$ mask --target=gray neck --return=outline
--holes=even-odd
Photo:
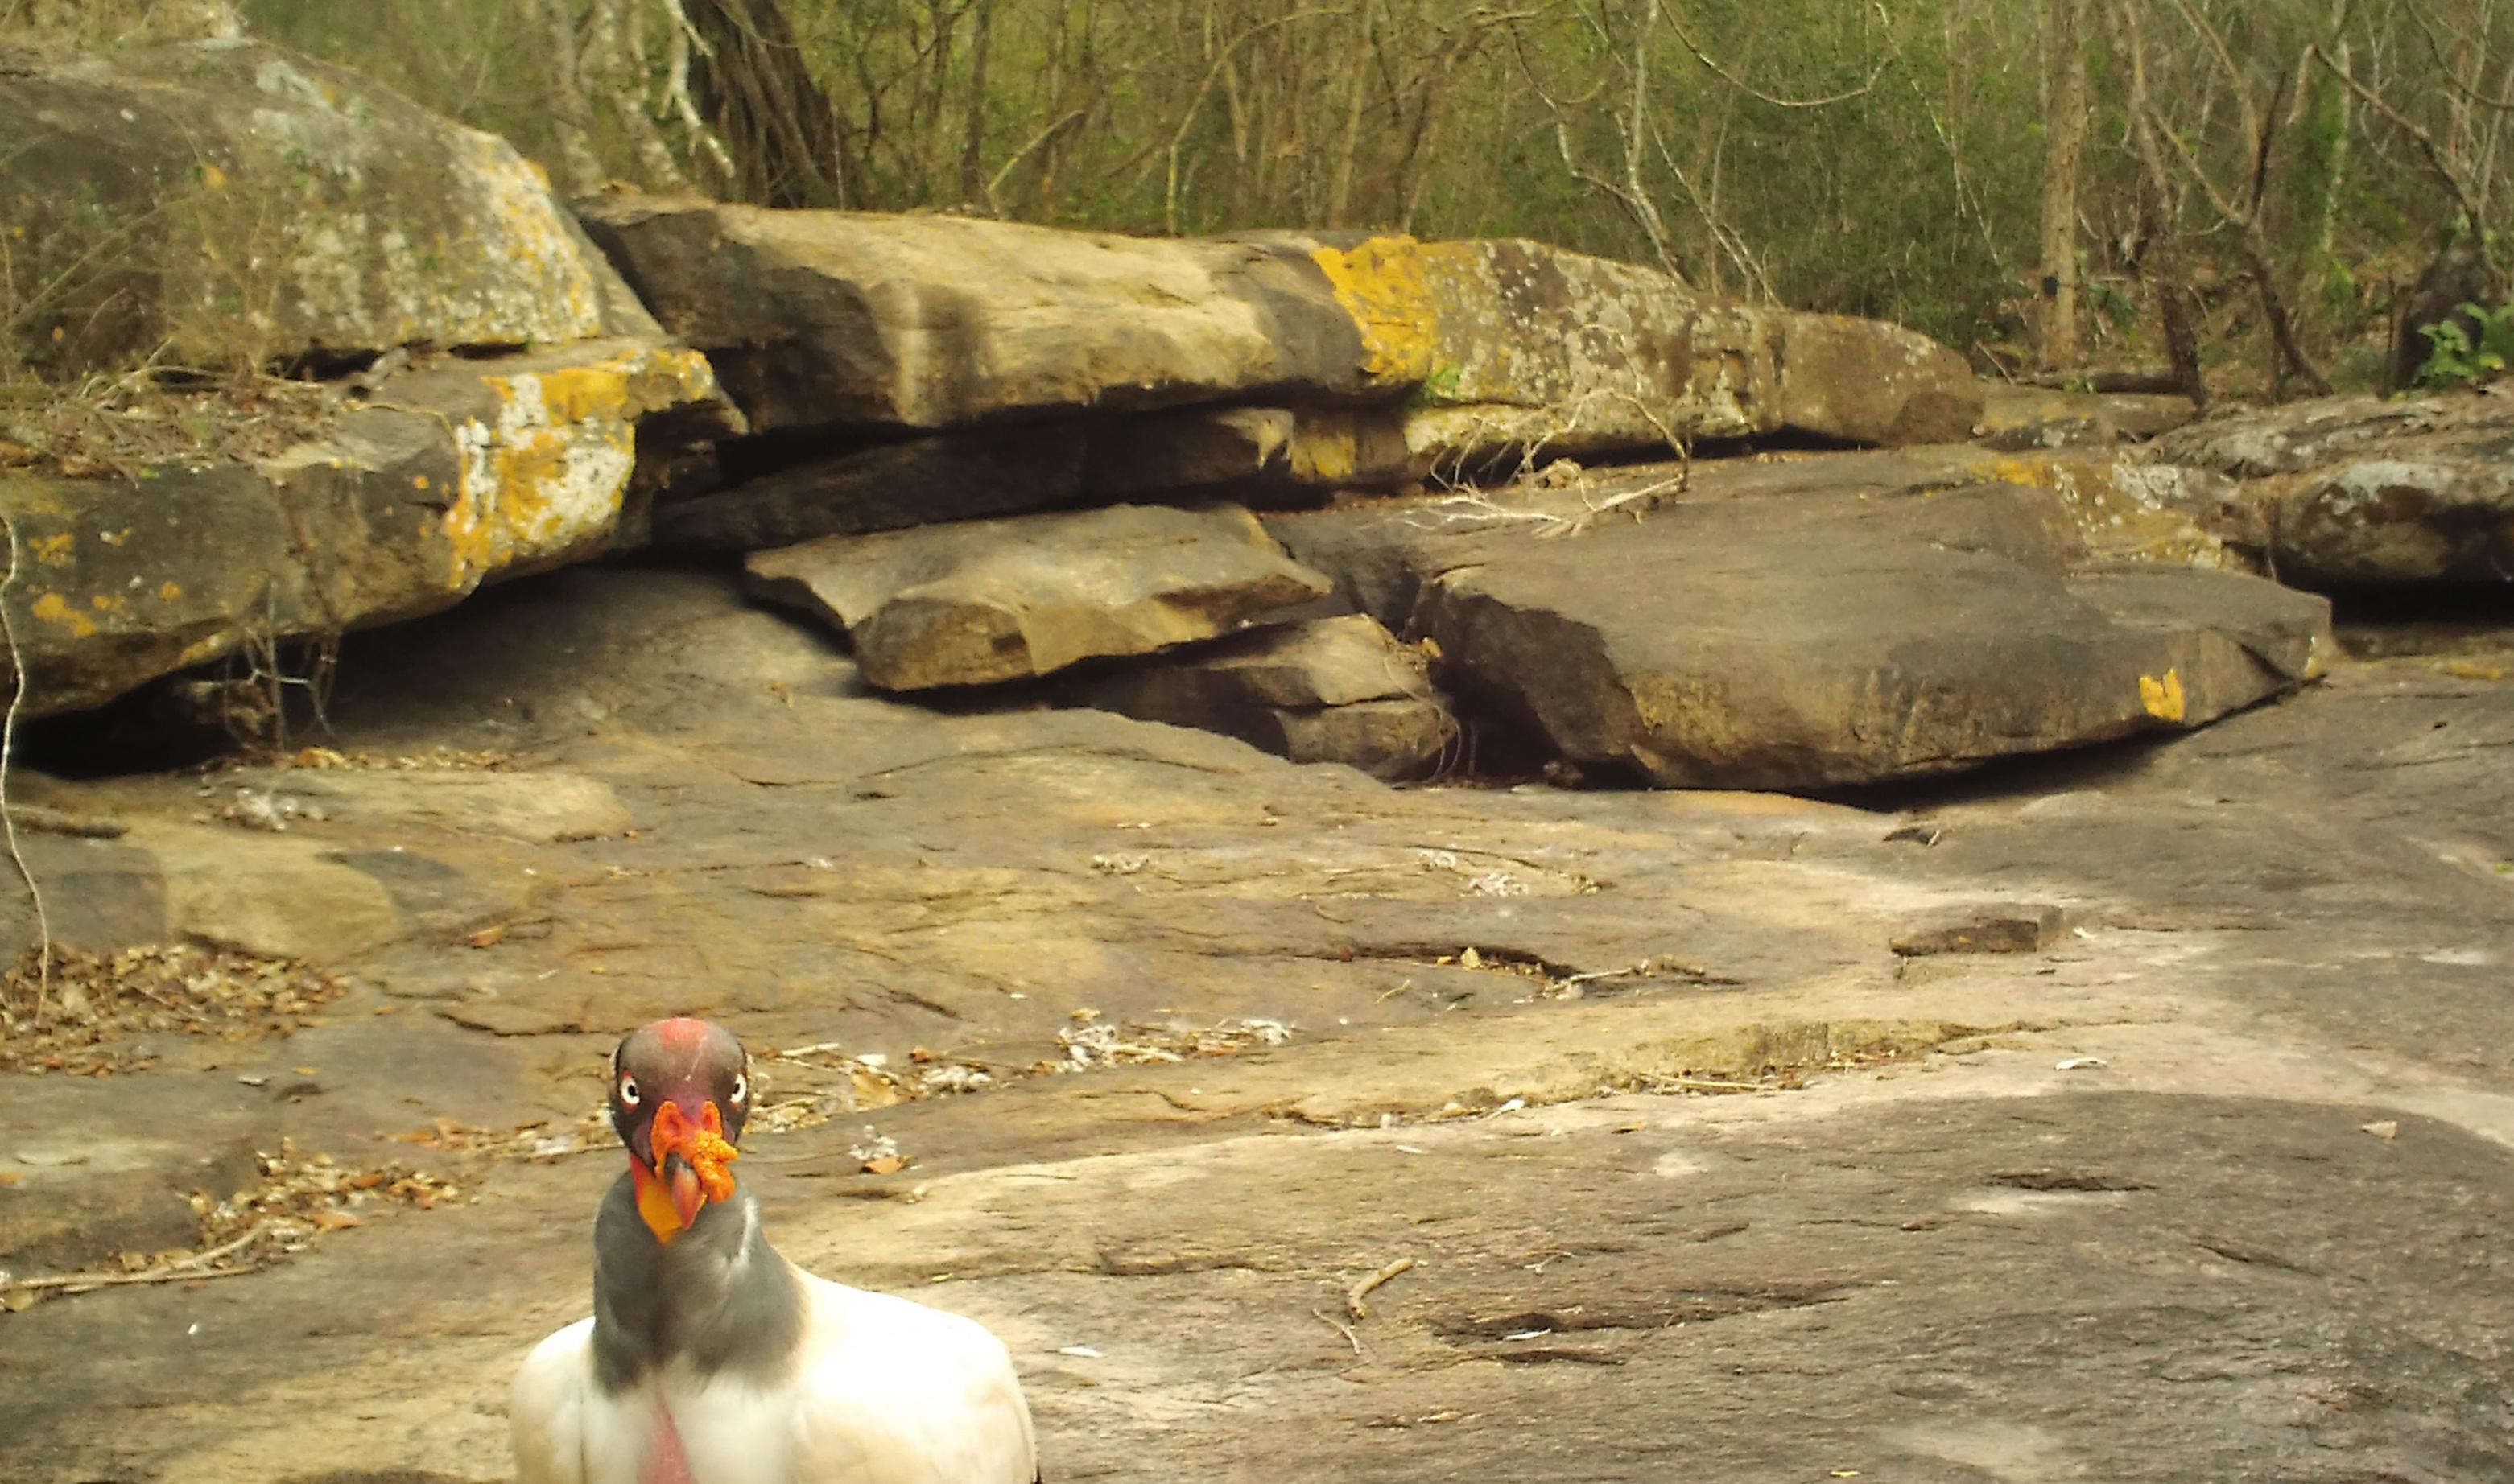
[[[803,1294],[793,1271],[763,1238],[754,1202],[746,1191],[703,1207],[696,1221],[669,1245],[658,1240],[637,1212],[632,1177],[625,1172],[607,1193],[597,1216],[593,1346],[599,1382],[606,1392],[623,1391],[670,1360],[685,1359],[705,1375],[732,1372],[767,1381],[784,1370],[796,1352],[803,1324]]]

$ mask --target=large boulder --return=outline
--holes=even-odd
[[[1297,388],[1314,395],[1349,395],[1362,390],[1358,334],[1305,256],[1287,248],[1248,242],[1151,240],[955,217],[776,210],[623,194],[581,203],[585,221],[667,327],[711,356],[728,390],[757,429],[863,425],[938,429],[1012,415],[1171,406],[1239,397],[1265,388]]]
[[[1979,413],[1982,393],[1962,359],[1923,336],[1876,322],[1748,307],[1702,295],[1668,274],[1521,240],[1426,241],[1378,236],[1347,247],[1318,242],[1312,253],[1363,334],[1371,381],[1409,397],[1404,434],[1419,462],[1431,472],[1471,480],[1535,449],[1569,456],[1672,449],[1701,438],[1735,438],[1791,430],[1850,442],[1900,443],[1962,439]]]
[[[1229,239],[1149,240],[969,219],[769,210],[621,193],[582,204],[588,225],[668,327],[707,352],[757,429],[933,431],[1009,420],[1096,419],[1090,485],[1115,498],[1194,490],[1240,496],[1396,486],[1421,475],[1478,479],[1526,454],[1627,455],[1790,430],[1843,442],[1897,444],[1967,437],[1981,407],[1981,390],[1958,356],[1921,336],[1877,322],[1749,307],[1702,295],[1666,273],[1521,240],[1442,242],[1275,232]]]
[[[1284,517],[1274,526],[1297,553],[1352,583],[1348,593],[1439,648],[1446,683],[1578,763],[1622,770],[1657,785],[1801,789],[1945,773],[2011,754],[2073,746],[2145,731],[2193,727],[2304,683],[2331,651],[2328,603],[2252,578],[2189,565],[2091,563],[2074,512],[2056,492],[1987,481],[1880,493],[1856,482],[1727,498],[1679,498],[1653,508],[1611,505],[1617,487],[1531,492],[1476,506],[1418,504]]]
[[[167,461],[105,479],[0,472],[0,507],[17,562],[4,608],[27,684],[20,705],[31,715],[97,705],[156,677],[257,643],[347,630],[445,609],[493,577],[544,570],[607,548],[635,468],[639,423],[658,415],[713,416],[717,404],[708,366],[696,353],[635,341],[596,341],[483,361],[450,359],[383,379],[371,403],[335,407],[298,442],[266,458]]]
[[[1423,657],[1365,615],[1348,615],[1258,630],[1203,648],[1123,667],[1078,688],[1081,702],[1142,719],[1222,732],[1297,762],[1342,762],[1385,780],[1414,779],[1431,771],[1458,741],[1458,727],[1430,686]]]
[[[93,706],[163,674],[234,652],[407,618],[444,608],[495,577],[542,570],[610,548],[645,455],[740,428],[704,357],[669,342],[531,165],[502,140],[444,119],[363,78],[265,45],[230,40],[132,49],[108,57],[0,68],[0,244],[16,316],[0,348],[62,388],[0,420],[0,506],[16,564],[4,597],[29,713]],[[231,372],[205,391],[158,391],[146,379],[72,383],[147,363]],[[249,377],[277,367],[332,381],[275,388]]]
[[[2281,580],[2311,587],[2425,582],[2505,582],[2514,575],[2514,413],[2495,395],[2451,393],[2412,399],[2333,398],[2243,412],[2195,424],[2158,441],[2156,458],[2211,469],[2244,479],[2244,498],[2258,509],[2270,534],[2270,557]]]
[[[1313,602],[1330,590],[1326,579],[1288,558],[1245,509],[1117,505],[1095,510],[957,523],[858,537],[836,537],[751,555],[746,566],[756,592],[829,619],[847,633],[866,682],[884,690],[909,691],[990,683],[1047,674],[1087,659],[1139,655],[1233,633],[1245,624]]]
[[[1983,411],[1972,434],[1993,448],[2021,451],[2111,446],[2126,440],[2144,441],[2187,425],[2198,416],[2196,406],[2188,396],[2166,393],[2107,393],[1985,382]]]
[[[657,334],[655,325],[551,194],[543,173],[496,137],[459,126],[364,78],[271,46],[236,40],[146,47],[57,64],[12,65],[0,80],[0,231],[18,319],[8,327],[27,360],[56,381],[142,362],[217,368],[355,357],[401,345],[519,346]]]

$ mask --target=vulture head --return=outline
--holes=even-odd
[[[731,1200],[735,1188],[729,1167],[751,1103],[750,1059],[736,1038],[722,1027],[697,1019],[675,1018],[653,1023],[628,1035],[614,1050],[610,1063],[609,1112],[615,1129],[628,1152],[638,1213],[659,1241],[669,1244],[693,1223],[707,1202]]]

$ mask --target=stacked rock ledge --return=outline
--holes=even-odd
[[[239,648],[414,617],[453,604],[485,581],[581,559],[610,547],[639,464],[641,429],[706,436],[741,426],[704,357],[668,340],[550,193],[541,174],[500,140],[450,123],[350,74],[253,42],[210,42],[139,50],[12,77],[0,91],[0,132],[21,141],[0,165],[0,227],[49,253],[83,254],[120,218],[164,222],[63,293],[58,337],[33,324],[38,371],[63,381],[165,353],[202,365],[229,364],[247,347],[254,368],[373,369],[360,382],[332,382],[298,442],[273,456],[141,461],[106,479],[0,471],[0,505],[19,563],[5,601],[23,669],[20,710],[35,715],[96,705],[154,678]]]

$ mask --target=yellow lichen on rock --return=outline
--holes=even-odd
[[[59,592],[48,592],[35,599],[28,611],[37,620],[63,627],[75,638],[90,638],[100,630],[95,621],[75,609]]]
[[[2177,669],[2169,667],[2162,678],[2141,675],[2138,682],[2142,704],[2149,714],[2166,722],[2179,724],[2185,720],[2187,711],[2186,694]]]
[[[603,541],[613,529],[634,461],[634,419],[662,407],[705,399],[715,390],[711,368],[695,350],[638,347],[589,364],[480,378],[498,401],[493,420],[464,419],[455,427],[460,462],[459,492],[442,519],[451,548],[445,582],[451,591],[467,591],[493,573],[551,564]]]
[[[1352,316],[1364,341],[1364,372],[1374,384],[1395,385],[1426,381],[1435,375],[1439,341],[1439,313],[1425,270],[1425,246],[1410,237],[1384,236],[1367,239],[1349,251],[1320,246],[1310,255],[1326,276],[1340,306]]]

